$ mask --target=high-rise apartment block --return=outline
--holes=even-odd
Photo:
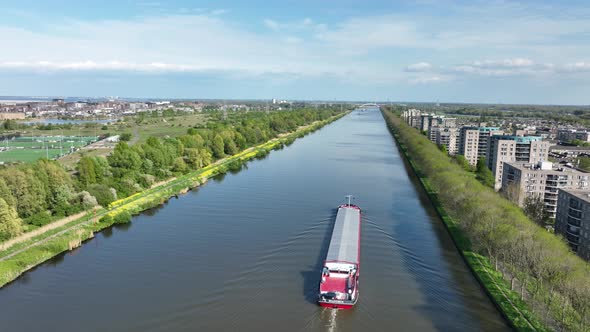
[[[458,132],[457,128],[439,128],[436,132],[436,138],[435,143],[440,146],[442,145],[446,146],[449,155],[453,155],[457,154],[458,150]]]
[[[524,206],[526,197],[538,197],[544,202],[545,210],[548,214],[550,218],[555,218],[558,198],[558,191],[565,189],[590,190],[588,179],[589,174],[571,168],[563,167],[559,167],[555,168],[551,162],[543,161],[532,164],[527,162],[504,162],[503,166],[502,189],[510,193],[510,197],[520,206]]]
[[[543,137],[533,136],[492,135],[489,139],[488,150],[486,159],[488,168],[492,170],[495,178],[495,190],[499,190],[502,186],[503,164],[507,162],[522,162],[532,164],[536,164],[539,162],[548,160],[549,142],[541,140]]]
[[[555,222],[555,232],[562,235],[567,241],[572,250],[585,260],[590,260],[590,195],[589,191],[561,189],[559,190],[558,199],[557,212]]]
[[[422,122],[421,115],[423,114],[420,110],[416,109],[410,109],[403,112],[402,113],[402,117],[409,126],[419,129],[421,128]]]
[[[458,146],[458,154],[463,155],[472,166],[476,166],[477,162],[480,157],[486,157],[487,153],[487,148],[489,137],[493,135],[501,134],[502,132],[499,127],[462,127],[459,133]]]

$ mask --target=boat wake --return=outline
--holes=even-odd
[[[323,313],[327,313],[328,317],[327,326],[329,332],[333,332],[337,330],[337,319],[336,321],[337,314],[339,310],[335,310],[327,308],[323,310]]]

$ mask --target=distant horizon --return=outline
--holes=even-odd
[[[577,107],[590,107],[590,104],[546,104],[524,103],[501,103],[479,102],[451,101],[422,101],[368,100],[338,100],[316,99],[298,99],[276,98],[206,98],[183,97],[181,98],[165,97],[158,97],[100,96],[69,96],[59,95],[53,96],[49,95],[45,96],[9,95],[0,95],[0,103],[5,102],[38,102],[54,99],[69,99],[82,101],[87,100],[107,100],[112,99],[124,101],[222,101],[229,102],[233,101],[260,102],[268,102],[274,99],[278,101],[284,100],[291,102],[311,102],[334,103],[369,103],[386,104],[390,103],[397,104],[418,104],[467,105],[471,104],[478,105],[495,105],[518,106],[554,106]],[[4,98],[24,98],[22,99],[6,99]]]

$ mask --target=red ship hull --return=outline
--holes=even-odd
[[[320,301],[318,302],[321,307],[323,307],[335,309],[350,309],[354,306],[354,302],[353,304],[340,304],[325,302]]]

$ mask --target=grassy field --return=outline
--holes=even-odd
[[[73,125],[71,129],[39,130],[34,127],[20,132],[28,136],[1,142],[0,147],[7,147],[10,151],[0,152],[0,162],[32,162],[41,158],[58,158],[62,151],[65,156],[58,159],[62,164],[71,170],[83,155],[98,156],[96,155],[106,156],[112,151],[108,148],[82,149],[70,154],[72,146],[76,148],[87,145],[89,141],[95,140],[97,136],[108,134],[117,135],[124,133],[132,134],[131,144],[145,142],[149,136],[161,137],[175,137],[186,133],[189,128],[205,124],[208,116],[204,114],[188,114],[171,117],[148,117],[141,119],[137,117],[127,117],[117,122],[106,124],[87,124]],[[64,135],[62,142],[58,135]]]
[[[41,158],[47,158],[52,159],[64,154],[69,153],[72,149],[84,146],[98,139],[94,136],[78,137],[68,136],[64,137],[54,136],[24,136],[18,138],[2,141],[0,146],[9,150],[0,152],[0,162],[15,162],[19,161],[26,162],[32,162]]]
[[[207,115],[203,114],[192,114],[170,117],[147,117],[142,120],[136,117],[127,117],[118,122],[106,125],[100,124],[91,127],[87,125],[74,126],[72,129],[63,130],[64,135],[103,135],[107,133],[114,135],[125,133],[131,133],[134,137],[131,142],[143,142],[150,136],[162,137],[169,136],[178,136],[186,133],[188,128],[201,125],[205,123],[207,119]]]
[[[111,153],[113,149],[111,148],[91,148],[89,149],[82,149],[73,153],[69,154],[58,159],[59,163],[60,163],[64,166],[66,170],[70,171],[74,170],[77,164],[81,157],[86,156],[93,157],[97,156],[101,156],[105,157]]]

